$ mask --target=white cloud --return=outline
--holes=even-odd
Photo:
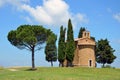
[[[23,5],[22,8],[29,13],[30,13],[31,16],[37,21],[44,24],[48,24],[52,23],[51,15],[50,17],[49,14],[47,14],[45,10],[40,6],[38,6],[35,8],[33,8],[28,5]]]
[[[4,3],[1,3],[5,1],[4,5],[6,3],[12,4],[10,5],[16,6],[14,7],[18,10],[22,10],[25,11],[30,15],[28,16],[27,14],[27,18],[25,15],[26,20],[31,22],[32,21],[34,20],[40,24],[45,25],[56,26],[60,27],[58,26],[65,25],[66,27],[69,18],[72,19],[73,25],[75,25],[83,23],[87,23],[88,21],[87,16],[85,14],[77,13],[77,14],[70,12],[70,10],[68,9],[70,9],[68,4],[63,0],[43,0],[43,4],[42,5],[38,5],[35,7],[33,7],[28,4],[31,1],[29,0],[0,0],[1,5],[2,4]]]
[[[28,12],[29,14],[30,12],[30,14],[34,19],[40,23],[50,25],[57,25],[55,24],[59,25],[60,23],[60,25],[64,24],[69,20],[67,19],[71,18],[69,11],[68,13],[69,7],[63,0],[44,0],[43,5],[44,6],[39,6],[39,5],[35,7],[35,8],[25,4],[22,6],[22,9]]]
[[[43,0],[43,5],[41,6],[39,5],[35,7],[36,8],[29,6],[31,5],[24,4],[22,7],[22,9],[26,11],[38,22],[42,24],[45,24],[54,26],[58,26],[62,25],[67,24],[69,18],[70,18],[74,21],[72,22],[79,23],[84,23],[88,22],[88,20],[85,14],[80,14],[82,13],[75,14],[69,11],[69,6],[65,1],[61,0]]]
[[[119,23],[120,21],[120,13],[116,13],[118,14],[114,14],[113,16]]]

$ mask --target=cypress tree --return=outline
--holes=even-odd
[[[53,61],[57,61],[57,49],[56,44],[57,36],[55,34],[51,34],[48,38],[45,48],[46,60],[49,62],[51,62],[51,66],[53,66]]]
[[[72,66],[72,62],[74,57],[75,45],[74,39],[73,30],[72,24],[70,19],[69,18],[68,25],[67,36],[66,49],[66,56],[67,62],[67,66]]]
[[[58,56],[59,66],[62,66],[63,68],[64,64],[63,63],[65,59],[65,36],[66,28],[64,28],[64,30],[62,25],[60,28],[60,35],[58,45]]]

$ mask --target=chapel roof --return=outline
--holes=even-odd
[[[90,33],[89,31],[83,31],[82,38],[77,38],[73,41],[78,42],[78,45],[96,45],[94,40],[92,38],[91,40]]]

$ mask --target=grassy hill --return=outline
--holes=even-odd
[[[100,69],[96,68],[57,68],[59,67],[54,68],[54,67],[52,68],[48,67],[50,68],[46,68],[40,67],[39,69],[38,67],[36,71],[32,71],[28,70],[30,68],[9,68],[5,69],[1,68],[0,71],[0,80],[120,80],[120,69],[116,69],[104,68]]]

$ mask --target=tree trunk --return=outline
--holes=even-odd
[[[60,63],[62,64],[62,67],[64,67],[64,62]]]
[[[67,67],[72,67],[72,62],[68,61],[67,62]]]
[[[64,67],[64,63],[63,62],[59,62],[59,67]]]
[[[59,67],[61,67],[61,63],[59,61]]]
[[[34,57],[34,48],[32,48],[32,69],[35,69]]]
[[[104,62],[102,67],[104,68],[105,67],[104,64],[105,66]]]
[[[53,61],[51,61],[51,67],[53,67]]]

